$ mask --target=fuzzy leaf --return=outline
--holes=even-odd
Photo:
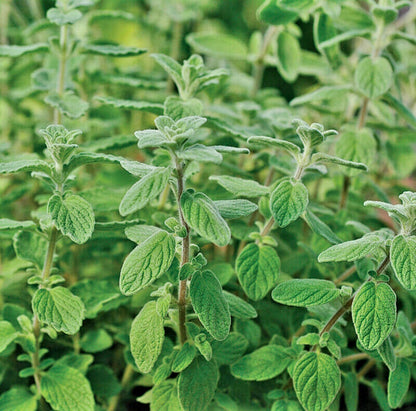
[[[388,381],[387,392],[387,396],[390,407],[394,409],[400,407],[408,391],[411,377],[410,369],[408,364],[404,359],[400,359],[395,370],[390,372]]]
[[[394,238],[391,247],[390,252],[391,264],[397,278],[403,287],[409,290],[416,290],[416,236],[407,236],[399,235]]]
[[[248,303],[241,298],[233,294],[226,291],[223,291],[224,296],[229,306],[231,316],[236,318],[243,319],[251,319],[257,317],[257,313],[253,306]]]
[[[247,349],[249,344],[247,339],[242,334],[235,332],[231,332],[224,341],[212,341],[212,348],[214,357],[218,364],[224,365],[228,365],[232,364],[236,361],[245,353]]]
[[[127,100],[119,99],[111,97],[96,97],[96,99],[104,104],[113,106],[113,107],[125,109],[130,109],[148,112],[158,115],[163,115],[163,105],[157,103],[142,101]]]
[[[340,158],[338,157],[332,156],[325,153],[319,153],[321,152],[313,154],[311,160],[311,161],[315,163],[331,164],[335,164],[347,167],[365,171],[369,171],[366,165],[362,163],[358,163]]]
[[[385,283],[376,284],[372,281],[364,284],[358,292],[354,299],[352,306],[352,316],[355,329],[360,342],[366,350],[373,350],[379,347],[392,331],[396,321],[396,296],[390,286]]]
[[[172,366],[172,371],[178,373],[182,371],[188,367],[192,362],[195,357],[197,352],[195,346],[190,344],[189,342],[185,342],[180,349],[180,350],[176,355],[173,361]]]
[[[50,50],[46,43],[36,43],[38,44],[24,45],[26,46],[12,45],[0,45],[0,57],[19,57],[25,54],[37,52],[42,52]]]
[[[231,219],[243,217],[251,214],[258,209],[258,206],[250,201],[242,199],[238,199],[234,200],[224,200],[214,201],[214,203],[218,209],[221,215],[225,219]]]
[[[274,345],[267,345],[241,358],[231,366],[231,372],[234,377],[248,381],[262,381],[271,379],[282,373],[285,370],[292,360],[286,351],[282,346]]]
[[[78,244],[85,243],[91,236],[94,230],[95,220],[94,213],[91,205],[86,200],[79,196],[71,193],[69,193],[63,196],[56,194],[49,199],[48,206],[48,212],[56,226],[62,233],[67,236],[73,241]]]
[[[151,401],[150,406],[151,411],[180,411],[182,410],[179,402],[177,384],[175,380],[167,380],[158,385],[153,388],[152,393],[152,397]]]
[[[108,44],[85,44],[81,47],[83,47],[83,53],[94,54],[116,57],[122,57],[137,56],[143,54],[148,50],[144,49],[135,47],[129,47],[120,45]]]
[[[254,197],[258,197],[269,193],[269,188],[259,184],[256,181],[243,179],[242,178],[227,176],[210,176],[208,179],[216,181],[223,187],[230,192],[235,196]]]
[[[152,369],[161,352],[164,339],[164,335],[163,318],[157,313],[155,301],[149,301],[142,309],[133,321],[130,332],[130,345],[132,354],[136,365],[141,373],[148,374]]]
[[[380,355],[384,363],[386,364],[390,371],[394,371],[396,368],[396,356],[395,354],[393,345],[390,337],[387,337],[384,341],[377,349],[378,354]]]
[[[202,162],[209,162],[217,164],[221,163],[223,158],[221,154],[211,147],[200,144],[195,144],[177,153],[178,157],[182,159],[195,161]]]
[[[343,241],[333,232],[329,226],[325,223],[311,211],[308,208],[305,213],[303,217],[306,222],[313,232],[321,236],[331,243],[333,244],[337,244]]]
[[[338,366],[333,358],[326,354],[312,352],[308,352],[297,361],[294,367],[292,375],[294,388],[298,399],[304,408],[309,411],[323,411],[327,409],[334,400],[341,386],[341,373]]]
[[[48,244],[46,239],[38,234],[33,232],[25,231],[19,231],[14,237],[14,247],[16,254],[18,257],[31,262],[37,265],[37,267],[41,269],[43,266]]]
[[[0,321],[0,353],[4,351],[8,346],[11,342],[13,342],[18,335],[18,334],[13,326],[10,322],[6,321]]]
[[[50,289],[41,288],[37,290],[33,296],[32,303],[33,312],[38,316],[40,321],[52,326],[56,331],[71,335],[75,334],[80,330],[85,313],[85,308],[81,299],[73,294],[66,288],[60,286]]]
[[[256,301],[262,299],[276,283],[280,272],[280,260],[275,250],[269,246],[260,246],[254,243],[250,243],[244,248],[236,260],[236,270],[238,278],[244,291],[251,299]]]
[[[302,153],[300,147],[288,141],[283,140],[264,136],[253,136],[248,139],[248,144],[256,144],[274,147],[283,149],[295,155]]]
[[[301,58],[301,51],[299,43],[296,37],[289,33],[283,30],[278,36],[277,41],[276,62],[277,68],[285,81],[291,83],[297,79]]]
[[[203,193],[199,192],[194,193],[188,190],[181,195],[181,206],[185,220],[189,225],[194,230],[202,237],[210,241],[219,246],[225,246],[231,241],[231,232],[227,224],[220,214],[214,202],[207,196]]]
[[[229,333],[231,324],[231,318],[228,304],[223,294],[221,285],[215,275],[209,270],[202,271],[198,271],[193,274],[190,286],[190,294],[193,307],[199,318],[202,324],[213,337],[218,340],[224,340]]]
[[[120,276],[120,290],[125,295],[131,295],[139,291],[149,285],[167,271],[173,261],[176,246],[174,237],[165,231],[159,231],[145,241],[141,243],[128,255],[123,264]]]
[[[42,377],[41,384],[41,391],[43,396],[51,406],[53,410],[60,411],[68,411],[72,410],[83,411],[94,411],[95,404],[93,395],[89,381],[86,378],[81,372],[74,368],[63,365],[56,364]]]
[[[279,303],[292,306],[303,307],[307,307],[325,304],[337,298],[340,294],[333,282],[325,280],[315,279],[293,279],[279,284],[272,292],[272,296],[273,300]]]
[[[0,397],[0,409],[3,411],[37,411],[37,401],[36,397],[25,388],[17,387],[4,392]]]
[[[304,212],[308,204],[308,192],[305,186],[301,182],[297,181],[286,180],[281,182],[272,193],[270,199],[270,209],[275,220],[280,227],[285,227],[300,217]]]
[[[19,160],[7,162],[0,162],[0,174],[8,174],[20,172],[31,172],[33,171],[46,173],[46,174],[50,175],[52,171],[48,163],[42,160],[34,159],[27,159],[23,160]]]
[[[188,44],[199,53],[220,57],[225,57],[228,59],[245,59],[247,55],[247,47],[244,42],[231,35],[220,33],[192,33],[185,38]]]
[[[89,107],[89,104],[76,95],[71,92],[67,92],[62,96],[58,95],[56,92],[52,92],[45,98],[45,102],[57,109],[63,114],[71,118],[75,119],[80,117],[84,115],[87,111]]]
[[[207,362],[202,356],[197,356],[189,367],[188,367],[179,375],[178,382],[178,390],[179,398],[183,411],[205,411],[210,404],[214,396],[219,378],[219,374],[218,369],[214,361]]]
[[[119,210],[121,215],[125,216],[145,207],[147,203],[160,194],[167,185],[171,172],[170,168],[157,168],[152,171],[143,177],[130,188],[124,196],[120,204]]]
[[[6,218],[1,218],[0,221],[0,230],[15,230],[30,229],[36,227],[36,224],[32,221],[19,221],[13,220]]]

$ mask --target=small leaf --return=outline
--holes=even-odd
[[[156,61],[172,78],[178,87],[180,89],[184,89],[185,85],[184,81],[182,77],[182,68],[180,64],[170,57],[163,54],[152,54],[151,57],[153,57]]]
[[[354,299],[352,306],[352,316],[355,329],[360,342],[366,350],[373,350],[379,347],[392,331],[396,321],[396,295],[387,283],[374,284],[373,280],[364,284],[358,292]]]
[[[214,201],[215,206],[217,207],[221,215],[225,219],[232,219],[247,216],[251,214],[258,209],[257,205],[248,200],[240,199],[234,200],[224,200]]]
[[[22,46],[16,45],[0,45],[0,57],[19,57],[25,54],[37,52],[45,52],[49,50],[48,44],[44,43],[38,43],[36,44],[26,45]]]
[[[102,55],[106,56],[121,57],[137,56],[143,54],[148,50],[135,47],[129,47],[120,45],[110,44],[84,44],[82,47],[84,53]]]
[[[359,387],[356,373],[352,372],[349,372],[343,375],[344,381],[344,397],[346,406],[348,411],[357,411],[358,407],[359,393]]]
[[[274,345],[275,344],[265,346],[243,357],[233,364],[231,366],[231,372],[234,377],[248,381],[262,381],[271,379],[282,373],[292,361],[286,350],[282,346]]]
[[[409,290],[416,290],[416,236],[407,236],[399,235],[394,238],[391,247],[390,252],[391,264],[397,278],[403,287]]]
[[[14,237],[14,247],[16,254],[18,257],[31,262],[37,265],[37,267],[41,269],[43,267],[44,261],[48,246],[47,241],[45,238],[36,233],[27,231],[19,231]]]
[[[345,160],[341,158],[329,155],[325,153],[320,153],[320,152],[312,155],[311,160],[313,163],[334,164],[365,171],[369,171],[366,165],[362,163],[352,162],[354,161]]]
[[[130,188],[124,196],[120,204],[119,210],[121,215],[125,216],[145,207],[149,201],[150,201],[161,193],[167,184],[172,171],[168,168],[156,168],[142,178]]]
[[[257,317],[257,312],[254,307],[242,299],[235,295],[226,291],[223,291],[225,298],[228,303],[230,311],[231,316],[241,319],[251,319]]]
[[[109,333],[103,329],[98,329],[96,330],[91,330],[85,333],[82,337],[80,341],[80,345],[84,352],[95,353],[103,351],[111,347],[113,343],[113,341]]]
[[[221,285],[213,273],[208,270],[195,272],[190,283],[190,294],[193,307],[202,324],[213,337],[218,340],[224,340],[228,335],[230,330],[231,320],[229,308],[228,304],[223,294]]]
[[[242,334],[235,332],[231,332],[224,341],[218,341],[214,340],[211,345],[212,345],[213,354],[216,361],[221,365],[228,365],[232,364],[236,361],[245,353],[247,349],[249,344],[247,339]]]
[[[313,232],[321,236],[331,243],[333,244],[337,244],[343,241],[333,232],[329,226],[325,223],[311,211],[310,211],[308,207],[303,217],[306,222]]]
[[[1,218],[0,221],[0,230],[14,230],[31,229],[37,226],[36,225],[33,221],[17,221],[6,218]]]
[[[209,179],[215,181],[235,196],[254,197],[258,197],[269,193],[269,188],[261,185],[255,181],[251,180],[248,180],[236,177],[226,176],[210,176]]]
[[[56,226],[62,233],[67,236],[73,241],[78,244],[85,243],[91,236],[94,230],[95,220],[94,213],[91,205],[86,200],[79,196],[71,193],[69,193],[63,196],[56,194],[49,199],[48,206],[48,212]]]
[[[337,298],[340,294],[334,283],[330,281],[317,279],[293,279],[279,284],[272,292],[272,296],[273,300],[279,303],[292,306],[303,307],[307,307],[325,304]]]
[[[194,360],[191,365],[184,370],[179,376],[178,381],[178,390],[179,398],[183,411],[205,411],[210,404],[214,396],[219,378],[219,374],[218,369],[214,361],[207,362],[202,356],[198,356]]]
[[[262,299],[276,283],[280,272],[280,260],[275,250],[269,246],[261,246],[252,242],[246,246],[237,258],[236,263],[236,270],[238,278],[245,293],[252,299],[256,301]]]
[[[288,141],[283,140],[264,136],[253,136],[248,139],[248,144],[256,144],[274,147],[283,149],[296,156],[301,153],[300,147]]]
[[[0,174],[8,174],[20,172],[32,172],[32,171],[45,173],[48,175],[50,175],[52,171],[50,165],[44,161],[35,159],[26,159],[22,160],[19,160],[7,162],[0,162]]]
[[[154,387],[152,390],[151,411],[180,411],[182,410],[179,402],[177,384],[175,380],[167,380]]]
[[[120,276],[120,290],[125,295],[131,295],[146,287],[166,272],[170,266],[175,255],[175,250],[176,246],[174,237],[165,231],[161,230],[153,235],[145,241],[141,243],[128,255],[123,264]]]
[[[308,352],[297,361],[294,367],[292,375],[294,388],[298,399],[304,408],[309,411],[323,411],[327,409],[334,400],[341,386],[341,373],[338,366],[333,358],[326,354],[312,352]]]
[[[301,55],[301,51],[299,43],[296,37],[289,33],[284,31],[279,34],[277,39],[276,64],[280,74],[282,75],[283,79],[290,83],[296,80],[298,74],[298,70],[300,65]]]
[[[135,136],[138,140],[138,148],[142,149],[149,147],[162,147],[168,143],[173,143],[169,140],[158,130],[148,129],[150,130],[140,130],[135,132]]]
[[[26,389],[20,387],[16,387],[4,392],[0,397],[0,409],[3,411],[37,411],[37,398]]]
[[[42,395],[51,406],[53,410],[59,411],[63,410],[94,411],[95,404],[93,395],[89,381],[84,376],[81,372],[74,368],[63,365],[56,364],[42,377],[41,384],[41,389]]]
[[[71,293],[68,289],[60,286],[50,289],[41,288],[36,291],[32,300],[32,306],[34,313],[38,316],[40,321],[52,326],[56,331],[60,331],[70,335],[76,334],[79,330],[83,321],[85,312],[85,308],[80,298]]]
[[[189,225],[194,230],[202,237],[210,241],[219,246],[225,246],[231,241],[231,232],[227,224],[220,214],[214,202],[207,196],[203,193],[199,192],[195,193],[188,190],[183,193],[181,197],[181,206],[185,220]]]
[[[195,161],[202,162],[209,162],[217,164],[221,163],[223,159],[222,155],[215,150],[214,148],[200,144],[195,144],[181,151],[177,152],[178,157],[182,159]]]
[[[70,9],[64,12],[63,8],[50,8],[47,12],[47,17],[49,21],[56,24],[61,26],[68,24],[72,24],[82,18],[82,14],[79,10],[75,9]]]
[[[0,353],[2,353],[9,345],[9,344],[13,342],[18,335],[18,334],[13,326],[10,322],[6,321],[0,321]]]
[[[396,368],[396,356],[395,354],[393,345],[390,337],[388,337],[377,349],[378,354],[380,355],[384,363],[386,364],[390,371],[394,371]]]
[[[172,371],[177,373],[181,372],[189,366],[192,362],[195,357],[197,352],[195,346],[190,344],[189,342],[185,342],[182,346],[179,351],[176,355],[173,361],[172,366]]]
[[[130,345],[132,354],[136,365],[140,372],[144,374],[149,373],[152,369],[161,352],[164,339],[164,334],[163,319],[158,314],[156,310],[156,301],[149,301],[142,309],[133,321],[130,332]]]
[[[162,115],[164,109],[162,104],[150,102],[142,101],[127,100],[119,99],[111,97],[105,97],[101,96],[95,98],[104,104],[113,106],[113,107],[125,109],[136,110],[148,112],[152,113],[156,115]]]
[[[400,359],[395,370],[390,372],[388,381],[387,392],[387,396],[390,407],[394,409],[400,407],[408,391],[411,377],[410,369],[408,363],[404,359]]]
[[[69,91],[62,96],[61,96],[55,92],[50,93],[45,99],[45,102],[57,109],[63,114],[71,118],[75,119],[80,117],[84,115],[87,111],[89,107],[89,104],[76,95]]]
[[[270,199],[270,209],[275,220],[280,227],[285,227],[300,217],[304,212],[308,204],[308,192],[305,186],[299,181],[286,180],[281,182],[272,193]]]
[[[388,91],[392,83],[393,77],[393,72],[390,63],[386,58],[382,57],[370,58],[372,57],[366,57],[360,61],[355,72],[355,82],[359,90],[367,97],[373,99],[383,94]]]
[[[85,165],[97,163],[102,163],[119,164],[120,162],[125,160],[124,158],[108,154],[102,153],[98,153],[83,152],[75,154],[71,157],[69,162],[64,169],[67,174],[79,167]]]

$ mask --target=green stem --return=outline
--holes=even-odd
[[[65,88],[65,77],[66,73],[67,53],[68,31],[68,25],[62,25],[60,29],[60,54],[58,74],[58,78],[56,87],[56,91],[59,96],[63,95]],[[54,122],[59,125],[62,121],[62,115],[59,109],[55,107],[54,112]]]
[[[354,354],[347,356],[346,356],[338,360],[337,363],[339,365],[360,360],[369,358],[369,355],[366,353],[356,353],[358,354]]]
[[[121,389],[120,393],[113,397],[110,401],[108,406],[107,411],[116,411],[119,403],[120,397],[121,392],[125,390],[127,387],[131,379],[134,374],[134,368],[129,364],[127,364],[124,371],[121,382]]]

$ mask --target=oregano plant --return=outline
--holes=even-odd
[[[1,1],[0,10],[0,411],[117,411],[139,409],[182,411],[304,411],[410,410],[415,408],[416,222],[415,162],[415,5],[407,0],[321,1],[255,0],[234,1],[182,0],[104,1],[100,0]]]

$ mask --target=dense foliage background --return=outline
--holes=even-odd
[[[409,1],[337,0],[1,0],[0,13],[0,410],[171,410],[364,410],[415,409],[416,247],[415,141],[416,133],[416,6]]]

